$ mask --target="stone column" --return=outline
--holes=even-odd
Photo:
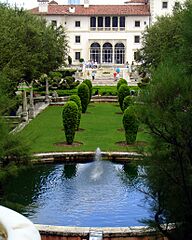
[[[45,102],[48,103],[49,103],[49,87],[48,78],[46,78],[46,89]]]
[[[31,82],[30,89],[30,98],[29,113],[29,118],[31,119],[35,117],[34,101],[33,94],[33,85]]]
[[[23,121],[28,121],[28,116],[27,105],[27,101],[26,90],[23,90],[23,102],[22,117]]]

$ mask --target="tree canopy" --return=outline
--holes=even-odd
[[[15,92],[19,80],[23,79],[30,82],[44,73],[48,73],[51,71],[56,69],[64,63],[67,56],[67,38],[64,30],[61,26],[56,29],[46,24],[45,20],[39,18],[30,14],[22,9],[12,8],[4,4],[0,4],[0,72],[7,76],[7,82],[11,82],[9,91]]]
[[[192,132],[192,87],[191,83],[192,59],[191,55],[192,43],[192,31],[191,27],[192,17],[192,1],[187,1],[183,8],[176,9],[173,15],[160,18],[144,35],[144,46],[141,52],[141,57],[143,61],[143,65],[150,70],[151,82],[141,92],[139,101],[140,119],[143,124],[145,124],[151,136],[151,141],[148,155],[146,180],[148,184],[148,193],[151,198],[151,207],[153,214],[153,218],[147,222],[152,224],[171,240],[187,240],[192,239],[191,224],[192,226]],[[171,231],[166,227],[171,226]]]

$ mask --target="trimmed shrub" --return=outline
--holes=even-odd
[[[82,82],[84,83],[88,86],[89,90],[89,103],[91,101],[92,93],[92,84],[91,80],[87,79],[86,79]]]
[[[85,113],[87,109],[87,107],[89,103],[89,87],[86,85],[88,84],[82,83],[78,86],[78,96],[80,97],[81,101],[82,109],[82,113]]]
[[[135,142],[136,140],[139,125],[139,121],[138,120],[134,109],[132,105],[125,110],[123,117],[123,124],[125,132],[125,136],[127,144],[131,144]]]
[[[78,108],[78,114],[77,121],[76,130],[79,130],[79,128],[81,117],[82,108],[81,104],[81,100],[79,96],[77,95],[72,95],[69,97],[69,101],[73,101],[77,104]]]
[[[130,89],[127,84],[123,84],[119,87],[118,94],[118,99],[121,110],[123,111],[123,102],[125,97],[130,95]]]
[[[134,104],[133,97],[131,96],[126,96],[123,101],[123,112],[130,106]]]
[[[62,114],[63,119],[63,123],[64,129],[66,140],[68,144],[72,144],[75,136],[75,132],[77,123],[78,109],[78,108],[77,104],[73,101],[69,101],[64,105],[63,112],[63,116]]]
[[[127,81],[125,79],[121,78],[117,83],[117,92],[122,84],[127,84]]]

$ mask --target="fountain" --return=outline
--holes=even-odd
[[[97,148],[95,154],[95,160],[93,164],[93,167],[91,173],[91,179],[95,181],[99,180],[101,177],[104,171],[103,166],[101,159],[101,152],[100,148]]]
[[[102,153],[98,147],[95,152],[94,161],[90,161],[86,163],[70,162],[59,164],[54,164],[38,165],[30,169],[23,170],[16,176],[12,177],[5,187],[5,199],[11,202],[15,202],[15,195],[19,203],[24,205],[21,212],[33,222],[39,224],[66,226],[97,227],[121,227],[137,225],[141,225],[138,220],[148,216],[147,209],[141,206],[141,202],[144,197],[143,193],[133,188],[131,184],[130,172],[131,168],[125,168],[123,164],[116,164],[102,159]],[[140,181],[137,170],[139,166],[137,166],[134,172],[136,175],[136,183]]]

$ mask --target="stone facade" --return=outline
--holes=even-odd
[[[155,21],[157,16],[169,14],[172,12],[173,8],[178,1],[181,3],[185,0],[129,0],[123,4],[120,0],[120,4],[112,5],[92,5],[93,0],[81,0],[80,4],[62,5],[57,4],[55,1],[47,2],[49,0],[45,0],[44,4],[41,0],[39,7],[30,10],[33,13],[45,17],[48,23],[57,26],[64,26],[68,35],[70,50],[69,54],[72,58],[73,64],[79,64],[79,59],[82,58],[86,61],[95,62],[102,65],[123,65],[129,62],[129,64],[136,59],[137,52],[142,46],[142,34],[146,27],[150,26]]]

